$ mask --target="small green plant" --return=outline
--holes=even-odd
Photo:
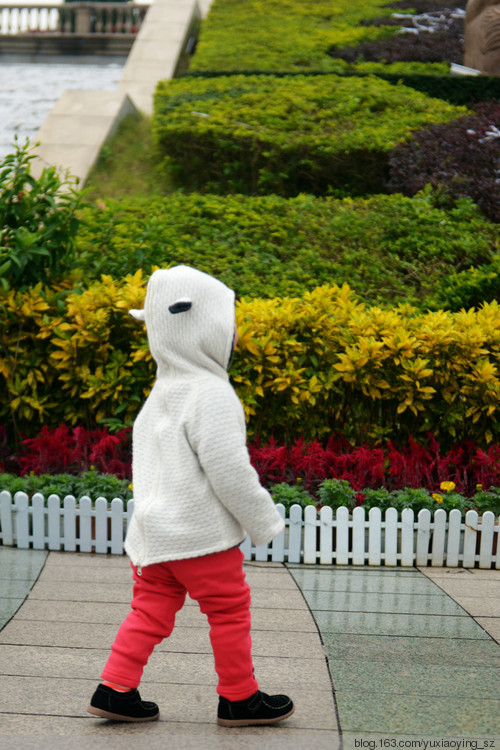
[[[476,510],[479,514],[489,511],[493,512],[496,515],[500,514],[500,488],[490,487],[489,490],[484,490],[478,486],[478,490],[472,498],[467,501],[467,506],[466,510],[472,509]]]
[[[397,490],[391,493],[390,501],[387,507],[394,507],[400,512],[407,508],[413,509],[416,514],[423,509],[435,509],[438,507],[432,497],[428,490],[421,488],[408,488],[401,490]]]
[[[363,508],[368,512],[371,508],[376,507],[385,510],[393,505],[392,498],[392,494],[386,488],[374,489],[367,488],[363,492],[364,498],[362,504]]]
[[[25,492],[30,498],[36,493],[41,493],[47,502],[48,497],[53,494],[57,495],[62,499],[69,495],[74,496],[77,500],[84,496],[88,496],[94,501],[99,497],[104,497],[110,502],[116,497],[120,498],[127,502],[132,498],[132,492],[129,480],[122,480],[111,474],[101,474],[93,469],[79,475],[63,474],[50,474],[36,475],[32,473],[21,476],[5,473],[0,473],[0,491],[9,491],[13,497],[17,492]]]
[[[321,505],[328,506],[334,509],[343,506],[347,506],[350,510],[354,507],[356,500],[356,495],[350,483],[346,480],[334,478],[325,480],[319,485],[318,494]]]
[[[83,203],[83,194],[69,178],[63,180],[58,174],[55,167],[44,168],[37,180],[31,173],[31,161],[36,157],[29,153],[29,141],[22,147],[16,139],[13,152],[0,161],[0,282],[4,288],[15,287],[19,290],[60,277],[70,269],[74,258],[74,240],[78,227],[77,210]]]
[[[309,505],[313,505],[315,504],[313,499],[309,492],[298,482],[296,485],[290,485],[286,483],[277,484],[271,487],[270,491],[275,503],[282,503],[288,513],[291,507],[291,506],[296,504],[303,508]]]

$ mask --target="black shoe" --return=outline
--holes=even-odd
[[[87,711],[93,715],[112,720],[132,722],[140,722],[153,721],[159,719],[159,710],[157,704],[146,701],[142,701],[137,688],[127,692],[120,692],[102,684],[99,684],[92,698]]]
[[[244,701],[230,701],[220,695],[219,702],[217,724],[228,727],[271,724],[284,720],[294,713],[294,705],[290,698],[284,695],[274,695],[270,696],[258,690],[254,695]]]

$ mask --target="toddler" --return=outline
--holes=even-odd
[[[156,703],[141,700],[138,690],[144,667],[155,645],[172,633],[175,617],[189,593],[208,617],[219,695],[217,722],[225,727],[275,723],[289,717],[295,709],[287,695],[268,695],[260,691],[254,675],[251,653],[250,590],[245,581],[240,544],[248,533],[256,545],[267,544],[283,529],[284,522],[249,461],[243,409],[229,381],[227,372],[237,340],[233,291],[213,277],[184,265],[154,272],[148,283],[144,310],[132,310],[130,314],[146,323],[149,346],[157,367],[157,379],[133,426],[133,460],[134,510],[124,546],[131,561],[134,583],[131,610],[121,626],[88,710],[91,714],[109,719],[138,722],[157,720],[160,712]]]

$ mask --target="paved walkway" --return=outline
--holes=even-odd
[[[244,564],[252,591],[254,658],[257,678],[265,691],[287,691],[296,702],[295,716],[275,727],[228,729],[216,726],[216,681],[205,618],[192,601],[180,612],[173,635],[155,651],[145,671],[140,693],[160,703],[161,721],[145,725],[119,724],[95,719],[85,712],[118,625],[128,611],[131,592],[131,576],[126,558],[83,554],[25,551],[0,547],[0,688],[0,748],[7,750],[74,748],[80,740],[92,748],[129,750],[146,741],[149,750],[193,748],[201,743],[215,749],[301,750],[313,745],[316,750],[346,748],[423,747],[414,742],[431,739],[434,747],[455,747],[500,750],[500,644],[500,575],[500,571],[381,568],[340,568],[251,562]]]

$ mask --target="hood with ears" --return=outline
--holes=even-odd
[[[231,356],[235,325],[235,296],[233,291],[212,276],[186,266],[177,266],[172,268],[155,270],[148,282],[144,310],[131,310],[130,314],[145,322],[150,350],[158,366],[159,373],[172,370],[190,372],[197,370],[208,370],[218,375],[226,373]]]

